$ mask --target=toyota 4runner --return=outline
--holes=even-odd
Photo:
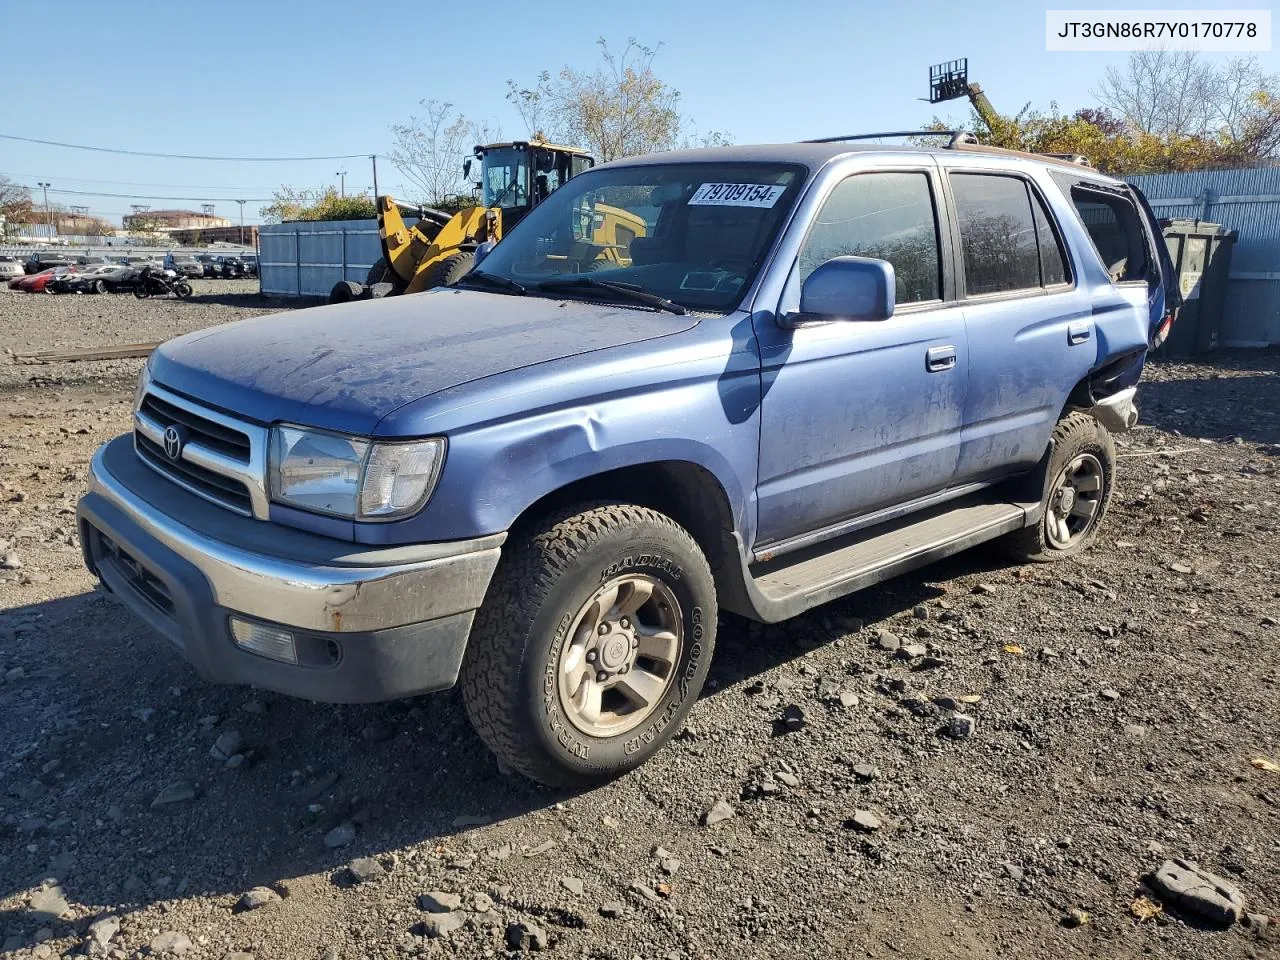
[[[615,776],[645,762],[679,729],[703,685],[714,650],[719,610],[771,623],[983,541],[1000,538],[1015,557],[1042,562],[1072,557],[1093,541],[1112,497],[1116,459],[1111,435],[1136,421],[1135,390],[1147,351],[1172,321],[1176,282],[1150,208],[1135,188],[1063,160],[968,147],[921,149],[825,142],[665,153],[607,164],[562,185],[456,284],[413,296],[309,309],[225,325],[174,339],[153,353],[137,386],[132,429],[97,452],[78,515],[85,560],[106,586],[207,677],[324,701],[378,701],[460,686],[477,732],[508,765],[546,784],[575,785]],[[601,244],[596,226],[608,218],[626,225]]]

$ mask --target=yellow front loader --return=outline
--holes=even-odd
[[[383,256],[372,266],[364,284],[343,280],[332,289],[329,302],[412,293],[455,282],[473,266],[476,248],[483,242],[499,239],[534,207],[571,178],[594,165],[593,157],[578,148],[557,145],[538,139],[477,146],[464,164],[464,176],[469,177],[479,160],[478,203],[454,214],[434,209],[402,205],[389,196],[377,196],[377,216]],[[407,224],[406,215],[419,217],[417,224]]]

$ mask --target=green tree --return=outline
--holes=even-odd
[[[306,191],[287,186],[283,186],[273,194],[273,203],[260,209],[260,214],[266,223],[279,223],[293,221],[342,220],[371,219],[376,217],[376,207],[373,199],[365,194],[341,196],[336,188],[329,186],[316,191]]]

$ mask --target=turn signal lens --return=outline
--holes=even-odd
[[[271,659],[296,665],[298,663],[297,652],[293,634],[284,630],[232,617],[230,617],[230,627],[235,643],[243,649]]]

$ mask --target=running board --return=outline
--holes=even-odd
[[[979,495],[950,503],[940,508],[828,542],[752,568],[747,589],[759,618],[772,623],[793,616],[806,610],[1024,527],[1034,520],[1036,505],[985,500]]]

